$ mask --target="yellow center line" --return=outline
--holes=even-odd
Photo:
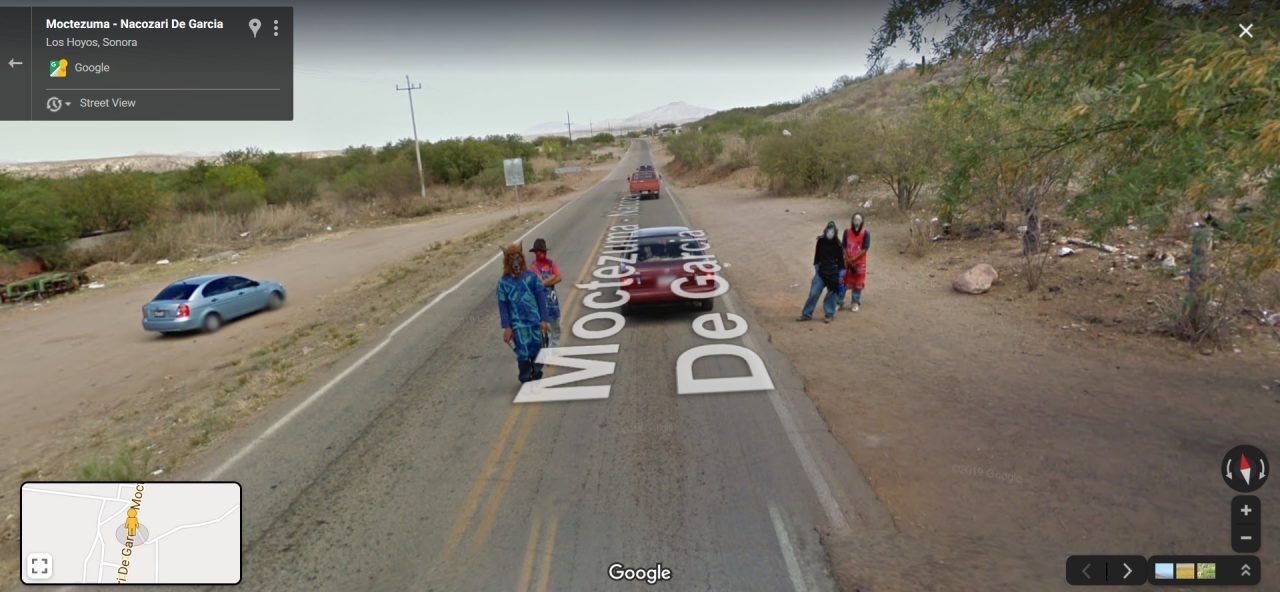
[[[460,510],[453,524],[445,547],[438,561],[442,563],[450,557],[466,534],[467,528],[476,512],[498,461],[502,460],[506,442],[522,410],[527,407],[532,407],[531,411],[524,415],[518,436],[510,449],[497,484],[490,494],[480,523],[476,529],[471,547],[473,551],[480,548],[486,540],[496,518],[496,514],[523,449],[524,443],[538,413],[539,405],[514,405]],[[603,244],[603,239],[615,221],[607,220],[594,243],[591,253],[574,284],[584,283],[590,275]],[[582,308],[580,297],[583,291],[574,287],[570,292],[570,305],[562,311],[561,322],[573,321]],[[566,327],[562,326],[562,334],[571,333],[572,322]],[[553,374],[559,369],[553,366],[547,373]]]
[[[532,573],[537,545],[540,525],[540,518],[534,515],[527,544],[520,576],[516,588],[516,592],[528,592],[531,581]]]
[[[473,537],[471,547],[473,552],[481,548],[486,540],[496,518],[497,512],[523,451],[525,442],[541,406],[533,406],[521,421],[521,427],[493,491],[489,495],[484,512]]]
[[[463,506],[453,525],[446,545],[440,558],[440,562],[447,560],[461,540],[468,524],[479,505],[480,500],[488,481],[500,458],[506,442],[524,406],[514,406],[502,427],[500,433],[475,480],[472,488],[465,499]]]
[[[547,540],[544,548],[541,564],[539,568],[539,575],[538,579],[537,592],[546,592],[548,588],[551,563],[555,546],[555,541],[558,523],[558,518],[554,513],[551,517],[547,532]]]

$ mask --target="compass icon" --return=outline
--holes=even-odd
[[[1249,445],[1239,445],[1227,452],[1222,462],[1221,469],[1224,480],[1229,487],[1238,492],[1247,493],[1259,489],[1267,479],[1270,466],[1264,453],[1257,448]]]

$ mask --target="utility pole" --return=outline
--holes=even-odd
[[[568,129],[568,142],[571,146],[572,142],[572,132],[571,121],[570,116],[568,111],[566,111],[566,125]]]
[[[593,120],[589,120],[589,137],[593,137],[594,135]]]
[[[412,96],[412,91],[422,89],[422,84],[412,84],[407,74],[406,77],[406,87],[402,88],[397,86],[396,91],[407,91],[411,113],[411,120],[415,145],[415,154],[420,185],[421,197],[426,200],[425,181],[421,159],[420,146],[416,126],[416,116]]]

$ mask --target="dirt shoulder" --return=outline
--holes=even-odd
[[[883,544],[857,539],[831,541],[831,553],[844,587],[853,590],[1063,590],[1062,564],[1068,554],[1228,553],[1228,504],[1233,494],[1216,472],[1223,453],[1237,443],[1251,443],[1265,450],[1280,450],[1280,354],[1273,345],[1206,356],[1177,341],[1062,321],[1061,313],[1017,295],[1022,286],[1007,280],[982,297],[956,294],[949,287],[957,272],[981,261],[959,250],[918,258],[898,253],[907,238],[907,225],[870,215],[867,223],[874,239],[862,312],[840,312],[832,324],[796,322],[812,276],[813,242],[828,219],[847,227],[851,206],[835,199],[770,197],[732,177],[714,185],[674,188],[695,223],[708,230],[719,259],[730,264],[726,274],[768,330],[773,344],[793,361],[830,429],[856,462],[895,521],[898,536]],[[1258,494],[1278,502],[1273,489]],[[1263,537],[1280,536],[1272,525]],[[1280,569],[1273,557],[1265,569]]]

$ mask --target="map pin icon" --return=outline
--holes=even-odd
[[[257,34],[261,27],[261,22],[258,18],[253,18],[247,23],[255,39]]]

